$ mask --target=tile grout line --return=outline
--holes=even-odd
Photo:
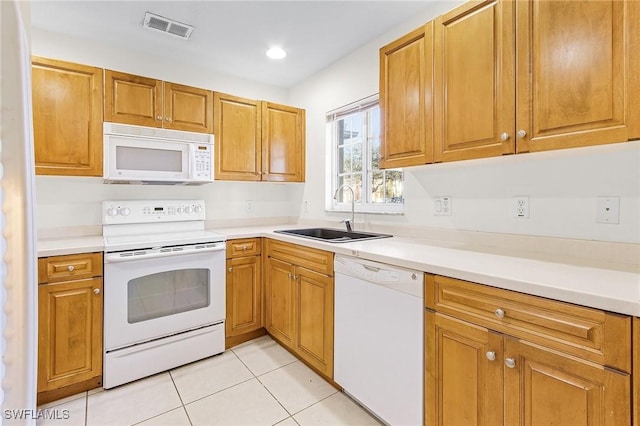
[[[178,389],[172,374],[171,370],[168,371],[168,372],[171,379],[173,385],[178,395],[182,408],[184,411],[186,415],[190,425],[193,426],[193,423],[186,408],[186,406]]]

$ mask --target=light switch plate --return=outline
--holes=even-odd
[[[434,216],[452,216],[452,197],[448,196],[439,196],[434,198]]]

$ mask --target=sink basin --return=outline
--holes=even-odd
[[[342,230],[327,228],[308,228],[306,229],[277,230],[273,232],[279,233],[324,241],[332,243],[338,243],[356,241],[375,239],[386,238],[392,237],[392,235],[388,234],[357,232],[350,232]]]

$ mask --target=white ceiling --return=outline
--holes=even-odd
[[[195,64],[213,71],[276,86],[289,87],[305,79],[364,44],[429,7],[429,0],[417,1],[265,1],[76,1],[36,0],[31,3],[32,25],[37,28],[93,41],[111,46],[137,50],[169,58],[175,64]],[[189,41],[142,28],[144,14],[148,11],[196,27]],[[282,46],[289,54],[284,60],[277,61],[266,58],[264,51],[273,44]]]

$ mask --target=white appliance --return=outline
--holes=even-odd
[[[334,348],[334,379],[345,391],[387,424],[413,426],[423,424],[423,273],[347,256],[335,255],[335,315]]]
[[[203,200],[146,200],[142,201],[105,201],[102,207],[105,248],[104,261],[104,349],[103,386],[109,388],[223,352],[225,341],[225,237],[204,230],[205,209]]]
[[[104,133],[103,147],[104,153],[104,183],[176,184],[189,185],[198,185],[213,182],[213,146],[214,138],[212,134],[189,132],[120,124],[105,122],[103,127]]]

